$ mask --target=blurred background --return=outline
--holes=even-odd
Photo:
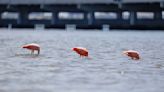
[[[164,29],[164,1],[162,0],[0,0],[0,27],[7,27],[9,26],[15,28],[33,28],[37,25],[40,24],[46,28],[64,28],[69,24],[73,25],[77,28],[88,29],[100,29],[104,27],[112,29]]]

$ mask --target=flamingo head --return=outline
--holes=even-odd
[[[23,48],[27,48],[29,47],[25,45],[23,46],[21,47]]]
[[[77,48],[72,48],[73,51],[77,51]]]

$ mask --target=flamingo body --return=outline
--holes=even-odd
[[[24,48],[28,49],[32,51],[31,54],[33,54],[35,50],[36,51],[37,51],[39,55],[40,51],[40,46],[38,44],[32,43],[31,44],[27,44],[22,46],[22,48]]]
[[[75,47],[71,49],[74,51],[82,57],[84,57],[82,56],[88,57],[88,50],[86,48],[80,47]]]
[[[132,58],[131,59],[139,60],[140,59],[139,52],[132,50],[129,50],[125,51],[122,53],[128,56]]]

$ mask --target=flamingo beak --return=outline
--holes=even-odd
[[[73,51],[76,49],[74,48],[70,49]]]
[[[21,48],[26,48],[26,46],[21,46]]]

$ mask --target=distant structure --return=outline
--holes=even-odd
[[[37,25],[44,25],[45,28],[65,28],[67,24],[68,25],[76,25],[77,28],[102,28],[103,25],[109,25],[111,29],[112,28],[121,29],[164,29],[164,0],[0,0],[0,27],[6,27],[10,26],[17,28],[32,28],[36,26]]]

